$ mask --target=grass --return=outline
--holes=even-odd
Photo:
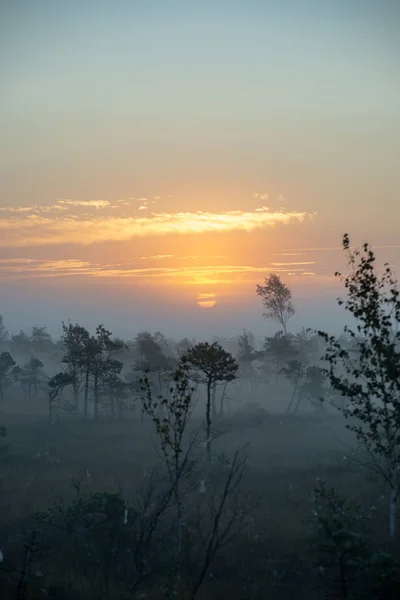
[[[252,516],[240,534],[219,558],[198,599],[293,598],[312,600],[326,597],[313,552],[310,548],[312,529],[309,517],[310,498],[318,477],[326,479],[328,484],[367,507],[376,506],[376,517],[371,524],[377,540],[386,536],[387,499],[380,483],[368,477],[350,458],[348,447],[352,440],[339,417],[330,417],[321,421],[299,416],[268,415],[261,423],[244,421],[234,426],[225,424],[226,433],[217,439],[214,445],[215,451],[231,455],[237,447],[248,442],[248,466],[242,484],[254,507]],[[8,455],[2,458],[0,469],[1,510],[0,515],[0,539],[8,562],[8,547],[12,548],[28,525],[32,511],[46,508],[60,498],[70,503],[76,495],[70,483],[81,479],[87,491],[107,490],[112,491],[121,490],[125,498],[134,499],[140,488],[143,476],[156,460],[152,423],[133,419],[115,423],[103,421],[97,423],[66,420],[52,426],[47,425],[45,414],[18,415],[9,411],[0,417],[8,429]],[[73,587],[90,600],[98,596],[90,596],[90,582],[74,578]],[[161,598],[158,591],[149,589],[146,598]],[[120,590],[114,590],[113,598],[126,598]]]

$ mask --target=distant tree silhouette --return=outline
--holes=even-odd
[[[72,376],[73,403],[75,410],[79,411],[79,400],[81,391],[83,385],[85,390],[84,407],[84,414],[87,419],[90,368],[85,360],[86,350],[86,346],[90,338],[90,334],[85,328],[78,324],[73,324],[69,321],[68,325],[63,322],[62,327],[61,345],[64,353],[61,363],[65,365],[67,372]]]
[[[326,387],[327,377],[323,369],[317,366],[313,365],[306,368],[304,375],[304,379],[299,389],[298,400],[295,409],[297,411],[303,399],[308,399],[312,405],[316,408],[317,411],[324,411],[324,406],[323,402],[328,391]]]
[[[4,344],[8,339],[9,338],[9,334],[4,324],[3,316],[1,314],[0,317],[0,345]]]
[[[134,366],[134,371],[138,371],[141,375],[145,374],[148,376],[149,382],[157,388],[157,393],[162,394],[165,380],[169,381],[169,376],[176,365],[176,361],[170,356],[165,353],[168,351],[168,344],[164,337],[158,332],[153,335],[146,331],[138,334],[135,339],[135,345],[138,358]]]
[[[208,459],[211,461],[211,429],[212,401],[213,393],[218,382],[226,382],[233,381],[236,377],[238,369],[238,364],[235,358],[228,352],[223,349],[221,345],[216,342],[210,344],[207,342],[202,342],[189,349],[186,354],[182,357],[181,362],[184,367],[188,367],[190,371],[190,376],[194,382],[205,384],[207,392],[206,401],[206,443]]]
[[[59,372],[48,380],[48,419],[50,424],[52,424],[54,420],[54,416],[55,402],[57,398],[59,398],[63,390],[68,386],[73,385],[74,381],[73,375],[67,372]]]
[[[84,393],[83,412],[84,420],[88,418],[89,393],[93,392],[93,416],[96,421],[99,415],[100,389],[104,379],[111,374],[119,375],[124,363],[113,358],[114,354],[119,352],[124,346],[123,341],[116,339],[112,339],[112,333],[100,324],[96,329],[96,333],[93,337],[86,329],[77,324],[68,326],[63,323],[63,336],[62,341],[65,353],[62,363],[67,366],[67,370],[73,379],[74,401],[77,407],[81,386]]]
[[[0,355],[0,399],[3,400],[4,396],[4,389],[9,386],[13,383],[13,371],[16,364],[14,360],[9,352],[2,352]]]
[[[52,338],[48,332],[46,327],[37,327],[32,327],[32,331],[30,339],[30,345],[34,353],[42,353],[47,352],[52,349],[53,345]]]
[[[264,346],[264,350],[266,357],[271,357],[275,364],[276,382],[278,382],[282,367],[286,365],[291,360],[298,358],[298,353],[291,340],[288,336],[284,335],[282,331],[275,333],[274,336],[265,338]]]
[[[265,282],[263,286],[257,285],[257,293],[261,298],[264,309],[263,316],[279,323],[282,327],[285,335],[287,334],[287,321],[296,313],[292,301],[292,293],[288,286],[283,282],[281,280],[279,276],[275,274],[271,274],[268,278],[265,278]]]
[[[30,360],[23,366],[20,376],[20,382],[22,387],[29,399],[37,396],[39,390],[43,385],[45,381],[45,375],[43,371],[43,364],[41,360],[34,356],[32,356]]]
[[[300,386],[304,377],[305,373],[305,367],[304,363],[300,360],[293,359],[295,360],[290,360],[287,366],[283,367],[280,372],[284,375],[293,386],[293,390],[292,394],[291,399],[287,408],[287,413],[291,410]]]
[[[29,336],[21,329],[19,333],[11,336],[11,347],[12,353],[29,353],[31,348],[31,340]]]

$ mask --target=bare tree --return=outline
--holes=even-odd
[[[178,369],[174,374],[169,393],[155,398],[152,393],[151,387],[147,378],[142,379],[142,397],[143,411],[151,417],[161,446],[161,452],[166,466],[173,491],[177,514],[177,555],[176,560],[178,571],[180,566],[182,549],[184,513],[185,509],[181,487],[190,467],[191,453],[195,435],[185,447],[185,441],[189,419],[192,409],[192,400],[193,390],[190,386],[186,372],[182,369]]]
[[[279,323],[282,327],[285,335],[287,334],[287,321],[296,313],[292,301],[292,293],[288,286],[281,280],[279,276],[275,274],[271,274],[268,278],[265,278],[265,283],[263,286],[257,285],[257,294],[261,297],[264,308],[263,316]]]
[[[242,529],[244,520],[250,511],[248,500],[242,493],[241,487],[246,461],[245,446],[238,449],[234,454],[225,476],[217,475],[221,482],[217,489],[204,498],[204,502],[197,503],[195,511],[196,515],[191,525],[191,529],[194,535],[187,545],[187,556],[189,576],[191,581],[190,599],[195,600],[214,562],[223,549],[231,543],[236,533]]]

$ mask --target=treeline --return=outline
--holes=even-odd
[[[103,414],[117,420],[136,408],[141,377],[147,376],[155,393],[161,394],[169,383],[171,376],[184,359],[193,366],[190,371],[191,382],[203,388],[211,399],[211,409],[214,420],[218,414],[223,415],[228,384],[235,382],[238,390],[241,384],[248,385],[251,396],[255,395],[259,387],[272,381],[278,383],[283,379],[289,382],[292,390],[287,410],[297,410],[304,399],[308,399],[319,410],[324,409],[320,399],[334,397],[320,363],[321,340],[317,333],[304,328],[296,334],[278,332],[257,346],[254,335],[246,329],[236,338],[205,343],[185,338],[179,341],[168,340],[160,333],[140,332],[130,342],[115,337],[103,325],[99,325],[93,335],[79,323],[62,323],[62,336],[54,342],[45,327],[33,327],[30,335],[22,331],[9,337],[0,316],[1,327],[0,366],[0,398],[4,398],[7,389],[19,384],[26,399],[34,399],[40,394],[47,397],[50,421],[63,410],[73,415],[96,420]],[[237,367],[226,377],[220,361],[233,361]],[[221,387],[218,410],[217,405],[217,387]]]

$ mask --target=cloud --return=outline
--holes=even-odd
[[[120,277],[150,282],[162,278],[187,284],[239,282],[238,276],[250,276],[261,273],[266,274],[271,270],[266,266],[237,265],[205,266],[194,267],[190,266],[168,267],[139,267],[132,263],[109,265],[104,265],[76,259],[66,260],[51,260],[23,258],[0,259],[0,279],[8,279],[17,277],[28,278],[75,277],[84,276],[94,278]],[[304,268],[299,269],[277,269],[277,271],[286,274],[295,272],[304,273]],[[235,274],[235,279],[228,278]]]
[[[314,265],[317,263],[314,261],[307,261],[305,262],[275,262],[271,263],[271,266],[279,266],[277,267],[285,266],[310,265]]]
[[[111,206],[111,204],[109,201],[101,200],[91,200],[87,201],[83,200],[59,199],[56,204],[72,207],[90,207],[98,209],[103,208],[107,208]]]
[[[162,213],[156,212],[143,216],[135,215],[137,208],[130,205],[127,214],[118,217],[109,201],[93,200],[88,201],[60,199],[57,204],[44,207],[32,207],[30,211],[25,207],[6,207],[4,217],[0,213],[0,247],[23,247],[70,243],[86,245],[97,242],[112,241],[124,241],[135,237],[156,236],[171,234],[199,234],[209,232],[224,232],[239,230],[248,232],[281,224],[299,223],[312,216],[305,212],[269,211],[265,206],[252,212],[238,210],[219,213],[197,211],[193,212]],[[79,212],[79,208],[85,208],[85,213]],[[141,197],[140,202],[148,201]],[[90,209],[96,209],[90,214]]]
[[[206,258],[207,259],[223,259],[228,257],[225,255],[218,255],[206,256],[206,257],[199,255],[187,255],[185,256],[180,256],[179,258],[182,260],[187,260],[202,259]]]
[[[172,254],[158,254],[160,255],[147,256],[149,257],[144,256],[140,257],[140,260],[164,260],[169,258],[173,258],[175,256]]]
[[[304,256],[307,254],[305,253],[293,252],[295,253],[275,253],[272,255],[277,256]]]

